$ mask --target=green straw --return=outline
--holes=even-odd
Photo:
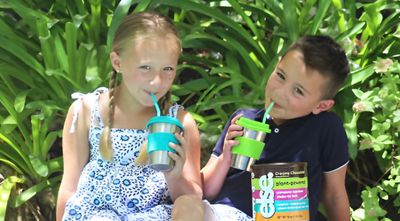
[[[161,112],[159,106],[157,102],[156,96],[152,93],[151,92],[151,97],[153,101],[155,108],[156,108],[157,116],[160,116],[161,114]]]
[[[270,112],[274,104],[274,102],[272,101],[267,108],[265,112],[263,117],[263,121],[261,122],[265,123],[268,116],[269,116],[269,112]]]

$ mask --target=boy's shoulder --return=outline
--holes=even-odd
[[[344,125],[342,119],[334,112],[322,112],[316,115],[312,114],[309,115],[307,120],[303,122],[303,128],[313,129],[314,132],[319,131],[319,136],[325,137],[328,136],[340,134],[344,134],[345,128],[344,130]]]
[[[328,123],[326,124],[332,123],[343,124],[343,122],[341,118],[334,112],[329,111],[325,111],[316,115],[312,114],[310,115],[312,119],[319,122],[320,123]]]

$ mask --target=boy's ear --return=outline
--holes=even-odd
[[[113,51],[110,54],[111,65],[112,64],[114,70],[119,71],[120,71],[120,66],[121,60],[120,62],[120,57],[117,52]]]
[[[321,112],[329,110],[334,105],[335,101],[332,99],[328,99],[320,101],[318,105],[312,110],[312,113],[315,114],[315,115],[320,113]]]

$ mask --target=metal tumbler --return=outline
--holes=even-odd
[[[168,143],[172,142],[176,144],[179,144],[178,140],[175,137],[174,133],[181,133],[184,129],[182,125],[178,119],[172,117],[164,116],[157,116],[150,119],[146,126],[149,132],[148,139],[148,145],[147,150],[149,158],[149,166],[153,169],[159,171],[167,171],[172,169],[174,165],[174,161],[168,156],[168,152],[176,152],[175,150],[169,147]]]
[[[249,170],[252,163],[259,158],[261,154],[265,144],[263,142],[267,133],[270,133],[269,125],[264,123],[253,120],[243,117],[241,117],[236,123],[243,127],[243,136],[234,138],[237,140],[239,140],[240,144],[232,148],[232,158],[231,167],[242,170]]]

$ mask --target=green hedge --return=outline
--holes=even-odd
[[[352,72],[337,97],[334,111],[342,117],[348,135],[351,159],[348,175],[348,188],[357,190],[351,193],[352,220],[397,220],[400,206],[399,189],[400,178],[399,147],[400,111],[399,77],[400,33],[400,5],[398,0],[359,1],[323,0],[296,1],[292,0],[252,0],[203,1],[149,0],[140,1],[126,0],[119,1],[81,0],[67,1],[12,0],[0,2],[0,140],[0,173],[4,178],[0,186],[0,220],[13,220],[21,216],[27,219],[54,220],[55,202],[62,171],[61,140],[62,125],[67,109],[72,101],[69,95],[75,91],[88,92],[99,86],[106,86],[111,68],[108,57],[110,43],[117,24],[129,10],[154,10],[172,18],[179,30],[184,48],[179,67],[177,80],[173,87],[174,99],[183,104],[194,116],[202,133],[203,162],[207,159],[223,125],[233,111],[243,107],[263,107],[264,85],[283,51],[300,36],[306,34],[328,34],[343,45],[350,59]]]

